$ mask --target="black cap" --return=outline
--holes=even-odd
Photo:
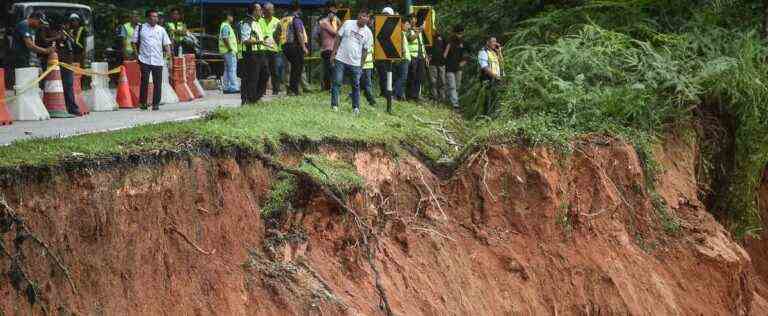
[[[49,23],[45,14],[41,11],[34,11],[30,16],[30,18],[36,19],[40,20],[42,24],[46,25],[50,24]]]

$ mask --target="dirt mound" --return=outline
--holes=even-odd
[[[698,201],[694,167],[696,146],[675,141],[656,151],[663,168],[652,191],[633,147],[611,141],[607,144],[583,143],[573,154],[502,146],[484,148],[470,156],[449,179],[443,181],[413,156],[394,157],[380,149],[345,152],[322,146],[317,154],[352,164],[364,181],[364,189],[350,194],[351,215],[320,190],[301,185],[302,199],[271,222],[262,217],[279,174],[263,161],[249,156],[177,159],[157,164],[62,172],[43,179],[24,179],[0,189],[20,219],[3,232],[3,247],[8,253],[0,261],[12,282],[0,283],[0,312],[7,314],[49,313],[108,314],[214,314],[237,315],[274,314],[380,314],[388,309],[397,315],[478,314],[752,314],[763,305],[749,256]],[[49,249],[29,240],[19,227],[25,227]],[[302,155],[295,153],[281,159],[298,164]]]

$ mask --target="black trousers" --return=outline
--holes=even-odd
[[[297,95],[299,94],[299,89],[301,81],[301,78],[304,67],[304,51],[299,45],[295,44],[286,44],[284,49],[284,53],[288,61],[291,65],[290,77],[289,82],[289,86],[287,92]]]
[[[151,104],[153,107],[159,105],[161,98],[162,76],[163,67],[145,64],[140,62],[141,76],[140,94],[139,103],[143,105],[148,105],[149,103],[147,92],[149,84],[149,76],[151,72],[153,83],[153,99]]]
[[[410,99],[416,99],[420,98],[421,88],[422,82],[425,77],[426,73],[426,64],[424,58],[413,58],[409,67],[408,80],[407,97]]]
[[[266,67],[266,60],[264,56],[253,52],[247,52],[243,55],[244,63],[244,67],[241,78],[242,79],[241,90],[241,98],[242,104],[250,104],[258,102],[263,94],[260,96],[260,86],[262,80],[267,81],[264,77],[267,72]]]
[[[280,88],[282,84],[282,77],[277,68],[278,62],[278,58],[281,58],[280,53],[272,51],[267,54],[267,66],[271,83],[272,91],[272,95],[278,95],[280,91]]]
[[[331,59],[332,51],[322,51],[321,54],[323,65],[323,72],[322,91],[329,91],[331,87],[331,83],[333,79],[333,74],[334,68],[331,64]]]
[[[267,81],[271,79],[272,87],[272,94],[276,96],[279,92],[281,83],[277,71],[277,58],[280,56],[275,52],[267,51],[256,52],[257,58],[263,59],[264,67],[260,73],[258,87],[258,92],[257,94],[259,99],[265,95],[266,95],[267,85]]]
[[[73,86],[74,82],[74,73],[70,70],[61,66],[61,74],[64,94],[64,98],[67,110],[71,114],[80,114],[79,109],[76,103],[75,98]]]

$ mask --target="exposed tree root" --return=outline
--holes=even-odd
[[[423,174],[420,169],[417,169],[418,173],[419,171],[420,178],[425,187],[430,195],[432,199],[436,204],[442,215],[444,220],[447,220],[448,218],[441,205],[430,186],[427,184],[424,178]]]
[[[64,264],[62,260],[52,251],[48,245],[28,228],[23,219],[19,217],[15,210],[8,205],[4,197],[0,196],[0,207],[2,208],[1,212],[5,213],[14,222],[10,225],[15,225],[17,228],[17,236],[21,236],[25,237],[19,241],[19,243],[23,242],[26,238],[29,238],[44,249],[44,254],[54,262],[55,264],[64,275],[68,282],[74,294],[77,295],[77,291],[68,268]],[[10,254],[6,250],[5,252],[10,256]]]
[[[586,159],[597,169],[602,176],[604,178],[614,187],[620,199],[624,203],[628,210],[634,209],[633,208],[626,199],[620,191],[618,186],[616,184],[607,174],[604,169],[597,164],[587,153],[579,148],[576,148],[576,150],[583,154]],[[597,216],[603,212],[600,212],[594,216]],[[614,208],[615,210],[619,208]]]
[[[381,301],[380,306],[387,316],[393,315],[385,290],[381,282],[380,273],[375,263],[374,256],[374,252],[368,240],[368,234],[373,235],[373,230],[367,225],[362,220],[356,211],[350,207],[329,187],[313,179],[311,175],[305,172],[292,168],[286,167],[281,163],[276,161],[271,157],[260,153],[256,153],[257,158],[263,162],[268,167],[281,172],[285,172],[314,185],[322,191],[324,195],[333,201],[346,212],[352,215],[355,221],[358,230],[362,237],[363,245],[365,246],[367,254],[367,260],[373,272],[375,285]],[[310,158],[305,160],[327,177],[327,173],[321,168],[312,162]]]
[[[183,237],[183,239],[197,251],[202,254],[209,255],[215,254],[216,250],[215,249],[209,252],[204,250],[198,246],[188,237],[174,226],[173,225],[168,227],[168,231],[174,232]]]
[[[456,240],[448,236],[433,229],[422,227],[410,227],[411,229],[416,230],[432,233],[444,238],[455,242]]]

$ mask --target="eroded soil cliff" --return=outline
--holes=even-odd
[[[261,217],[278,171],[256,157],[245,155],[190,156],[151,163],[65,171],[7,183],[0,189],[19,220],[3,233],[6,256],[0,256],[5,281],[0,283],[0,312],[10,315],[43,314],[178,314],[265,315],[288,314],[381,314],[390,309],[396,315],[609,314],[661,315],[684,314],[763,315],[766,291],[761,278],[768,275],[768,257],[758,256],[754,267],[749,255],[707,211],[697,197],[695,145],[673,140],[656,150],[656,159],[664,168],[650,182],[633,147],[616,141],[584,141],[569,155],[547,149],[489,145],[468,156],[449,178],[439,178],[419,160],[409,155],[393,156],[376,147],[352,152],[322,145],[316,154],[353,164],[366,185],[348,198],[351,214],[316,186],[302,186],[300,203],[273,221]],[[284,153],[279,160],[288,165],[297,165],[304,153]],[[25,227],[47,247],[19,237],[19,226]],[[768,203],[768,189],[764,185],[761,205]]]

